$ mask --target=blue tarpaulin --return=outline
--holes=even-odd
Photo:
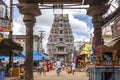
[[[25,57],[14,56],[13,59],[14,60],[25,60]],[[9,56],[0,56],[0,59],[2,59],[2,61],[7,60],[9,60]]]
[[[9,57],[7,56],[0,56],[0,59],[3,60],[9,59]]]
[[[49,60],[48,56],[44,53],[40,52],[37,50],[33,50],[33,60],[42,60],[44,57],[45,60]],[[26,55],[26,52],[22,52],[23,55]]]
[[[44,57],[45,60],[49,60],[48,56],[44,53],[40,52],[37,51],[39,50],[33,50],[33,60],[37,60],[35,61],[42,60]],[[14,57],[14,60],[25,60],[25,57],[21,57],[18,56]],[[5,60],[10,58],[8,57],[10,56],[0,56],[1,59],[5,59]],[[26,52],[24,51],[25,52],[20,52],[25,56],[26,56]]]

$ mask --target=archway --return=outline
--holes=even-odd
[[[92,23],[93,21],[95,32],[94,30],[95,40],[95,47],[102,44],[101,40],[101,36],[102,32],[101,33],[101,28],[103,21],[102,15],[105,14],[109,7],[110,6],[105,4],[108,3],[109,0],[87,0],[89,1],[83,0],[75,0],[77,1],[69,0],[45,0],[41,1],[37,0],[19,0],[20,4],[17,5],[19,9],[20,13],[24,15],[23,21],[25,22],[26,28],[26,42],[27,40],[26,47],[26,53],[27,53],[26,57],[25,72],[25,76],[26,80],[32,80],[33,78],[33,71],[32,73],[33,66],[32,68],[33,62],[33,56],[32,52],[33,46],[33,27],[36,21],[35,16],[39,16],[41,14],[38,4],[54,4],[52,8],[61,8],[61,9],[63,8],[63,4],[71,4],[78,3],[82,5],[84,5],[89,4],[90,6],[88,10],[88,15],[93,16]]]

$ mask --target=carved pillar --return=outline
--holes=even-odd
[[[96,16],[94,18],[94,15],[92,20],[94,27],[94,31],[95,43],[95,47],[99,46],[97,45],[102,45],[102,41],[101,43],[102,37],[102,31],[101,26],[102,28],[101,23],[102,19],[101,15]]]
[[[26,75],[25,76],[27,80],[28,78],[28,80],[33,78],[33,27],[35,23],[35,19],[36,20],[34,15],[29,15],[31,14],[27,15],[24,15],[24,20],[23,21],[25,22],[26,28],[26,55],[25,68],[25,73]],[[28,77],[31,76],[31,78]]]
[[[106,11],[107,13],[108,6],[106,5],[107,6],[103,5],[90,5],[89,10],[88,8],[88,13],[87,14],[93,17],[92,20],[94,28],[94,31],[95,43],[94,47],[97,47],[98,45],[102,45],[102,36],[101,38],[102,34],[102,30],[101,30],[103,18],[102,17],[103,13],[104,15]]]
[[[32,4],[32,5],[26,2],[24,2],[22,3],[22,1],[20,1],[23,5],[24,4],[21,8],[21,5],[19,8],[18,6],[20,13],[24,15],[23,21],[25,22],[26,28],[26,54],[25,69],[25,80],[33,80],[33,27],[36,21],[35,16],[36,16],[40,15],[40,11],[38,7],[37,3]]]

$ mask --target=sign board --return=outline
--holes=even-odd
[[[4,5],[0,5],[0,18],[5,18],[6,12],[6,6]]]
[[[0,19],[0,27],[9,27],[9,20],[4,20]]]
[[[7,32],[11,31],[11,28],[9,27],[0,27],[0,32]]]
[[[118,21],[111,27],[112,29],[113,38],[118,37],[120,36],[120,20]]]
[[[4,20],[0,19],[0,31],[5,32],[9,32],[11,30],[9,20]]]

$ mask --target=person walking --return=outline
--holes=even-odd
[[[40,61],[39,64],[39,71],[40,75],[41,75],[42,71],[45,76],[46,76],[46,66],[44,61]]]
[[[43,63],[44,62],[40,61],[38,67],[38,73],[40,73],[41,74],[43,70]]]
[[[63,63],[62,66],[62,70],[65,70],[65,63]]]
[[[72,71],[71,66],[71,62],[68,62],[67,66],[68,70],[67,69],[68,73],[68,74],[72,72],[71,69]]]
[[[50,68],[50,64],[49,61],[46,61],[46,68],[47,70],[45,71],[49,72]]]
[[[61,61],[58,59],[55,64],[56,72],[58,76],[59,76],[59,75],[61,71]]]
[[[71,65],[72,69],[72,73],[74,76],[75,68],[76,70],[76,65],[74,61],[73,61]]]

